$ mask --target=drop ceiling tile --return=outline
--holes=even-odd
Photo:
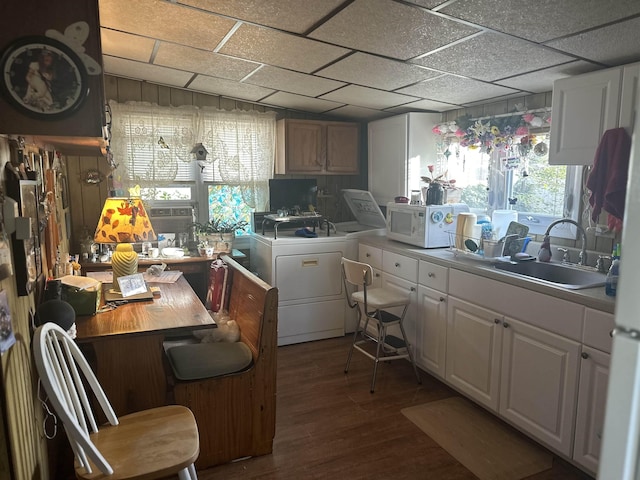
[[[118,57],[144,62],[148,62],[150,60],[155,41],[152,39],[101,28],[101,41],[103,54]]]
[[[205,10],[238,19],[267,26],[278,29],[298,33],[304,33],[326,16],[334,9],[340,5],[345,0],[324,0],[320,1],[298,0],[277,0],[273,1],[255,0],[179,0],[179,3],[193,6]]]
[[[640,13],[640,3],[636,0],[618,0],[614,1],[592,0],[546,0],[533,3],[529,0],[500,0],[498,7],[495,0],[459,0],[438,11],[442,13],[493,29],[537,42],[541,42],[575,33],[621,19],[632,14]]]
[[[412,61],[416,63],[450,73],[461,75],[487,81],[491,81],[556,65],[570,61],[574,58],[531,43],[496,33],[487,32],[434,53]]]
[[[235,24],[234,20],[224,18],[169,2],[162,2],[155,0],[99,0],[100,21],[102,26],[116,30],[159,39],[204,49],[213,50]]]
[[[160,65],[221,78],[239,81],[260,66],[260,64],[215,53],[190,47],[163,42],[161,42],[154,60],[154,64]]]
[[[597,30],[587,32],[563,39],[549,42],[548,45],[574,54],[612,66],[635,62],[640,60],[640,18],[636,18]],[[640,2],[636,3],[640,6]]]
[[[447,0],[406,0],[409,2],[417,5],[420,6],[431,9],[443,3]]]
[[[191,73],[154,65],[103,55],[104,69],[105,73],[122,77],[134,79],[150,81],[157,84],[180,87],[183,88],[192,76]]]
[[[273,90],[257,86],[240,83],[230,80],[202,75],[198,75],[189,85],[189,89],[212,94],[250,101],[257,101],[265,97],[273,92]]]
[[[346,55],[350,51],[343,48],[325,44],[297,36],[246,24],[242,24],[220,50],[221,53],[285,68],[305,73],[309,73],[320,68],[342,56]]]
[[[417,100],[416,98],[396,93],[379,90],[353,85],[349,85],[342,88],[319,97],[321,98],[338,102],[374,109],[383,109]]]
[[[433,99],[442,102],[460,105],[479,100],[489,99],[495,97],[509,94],[516,92],[509,88],[451,75],[446,75],[438,78],[425,81],[415,85],[398,90],[399,93],[403,93],[426,99]]]
[[[574,61],[565,64],[521,75],[494,82],[504,86],[529,92],[538,93],[552,91],[554,81],[558,79],[589,72],[599,69],[598,65],[583,61]]]
[[[357,52],[317,72],[316,75],[322,76],[360,85],[387,90],[392,90],[436,76],[441,75],[441,73],[426,69],[418,66],[384,58],[378,56]]]
[[[404,60],[417,56],[474,33],[479,30],[432,14],[422,9],[389,0],[356,0],[308,35],[313,38],[355,49]]]
[[[459,106],[453,104],[440,102],[432,100],[424,99],[404,105],[387,109],[387,111],[391,111],[401,113],[405,113],[410,111],[419,110],[425,110],[441,112],[459,108]]]
[[[293,94],[285,92],[277,92],[262,100],[262,102],[271,105],[305,111],[320,113],[332,110],[343,105],[343,104],[330,101]]]
[[[350,105],[347,105],[328,112],[333,116],[370,121],[375,119],[387,117],[393,115],[387,112]]]
[[[332,80],[270,66],[265,65],[250,76],[244,80],[244,82],[265,87],[286,91],[292,93],[313,97],[320,95],[345,85],[344,83]]]

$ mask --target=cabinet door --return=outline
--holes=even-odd
[[[323,126],[319,123],[287,121],[286,126],[286,138],[285,142],[286,146],[286,173],[317,173],[322,171],[324,167],[324,161],[326,153],[323,132]]]
[[[381,285],[383,288],[392,289],[403,293],[409,295],[410,299],[410,304],[403,322],[403,325],[410,345],[413,346],[415,353],[416,337],[415,318],[416,314],[417,292],[417,286],[415,282],[411,282],[401,278],[383,272]],[[402,307],[391,309],[388,310],[399,316],[402,312]],[[402,338],[399,330],[394,332],[393,327],[388,331],[397,337]]]
[[[554,82],[552,104],[552,120],[549,159],[549,163],[555,165],[587,165],[592,164],[599,141],[606,130],[617,127],[619,115],[619,100],[622,72],[622,68],[615,68],[558,80]]]
[[[328,173],[345,174],[359,174],[359,128],[358,124],[352,123],[329,123],[326,128],[326,170]]]
[[[579,343],[510,318],[506,316],[502,324],[503,336],[503,354],[499,413],[518,427],[564,454],[570,457],[573,435],[573,427],[578,375]]]
[[[621,101],[619,126],[625,128],[630,137],[633,133],[635,114],[635,109],[638,104],[639,94],[640,63],[635,63],[624,67],[623,72]]]
[[[452,385],[473,399],[496,412],[498,408],[502,326],[501,328],[502,316],[494,312],[449,296],[447,314],[446,351],[446,380]]]
[[[394,201],[394,197],[399,195],[408,196],[407,160],[408,156],[408,122],[406,114],[368,123],[368,183],[369,189],[374,198],[379,205],[385,205],[389,202]]]
[[[576,415],[576,427],[573,457],[575,461],[595,475],[598,469],[607,394],[609,371],[610,355],[591,348],[583,346],[580,373],[580,383],[578,397],[578,403]]]
[[[420,367],[441,378],[445,377],[447,313],[447,294],[419,285],[416,318],[416,362]]]

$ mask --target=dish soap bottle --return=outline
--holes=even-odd
[[[550,239],[549,235],[545,235],[542,244],[538,253],[538,261],[543,262],[550,262],[551,258]]]
[[[612,262],[609,270],[607,274],[605,286],[605,291],[606,295],[611,296],[616,296],[618,278],[620,269],[620,244],[616,244],[613,250],[612,255]]]

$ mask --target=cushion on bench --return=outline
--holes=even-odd
[[[252,362],[252,353],[249,347],[242,342],[228,343],[217,342],[219,343],[207,343],[191,344],[176,346],[168,349],[167,354],[176,378],[180,380],[197,380],[240,372],[250,366]]]

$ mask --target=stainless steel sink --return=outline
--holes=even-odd
[[[497,263],[493,266],[499,270],[515,274],[534,278],[542,282],[569,289],[582,289],[605,285],[606,275],[598,272],[556,263],[546,263],[535,261],[528,261],[526,262],[515,263],[505,262]]]

